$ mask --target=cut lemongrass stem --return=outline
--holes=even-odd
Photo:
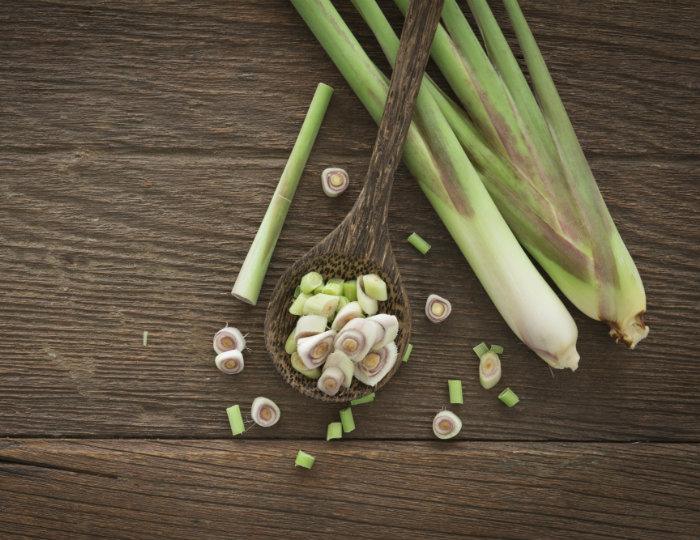
[[[323,286],[323,278],[321,274],[315,271],[311,271],[306,274],[301,278],[299,286],[300,291],[307,294],[312,294],[319,287]]]
[[[330,278],[321,289],[321,293],[340,297],[341,295],[342,297],[344,279],[340,278]]]
[[[490,348],[490,351],[498,355],[502,354],[503,352],[503,347],[499,345],[494,345],[492,344]]]
[[[225,351],[219,354],[215,358],[215,365],[220,371],[226,374],[239,374],[244,368],[244,360],[241,351],[234,349],[235,350]]]
[[[304,314],[303,313],[304,306],[307,300],[311,298],[310,295],[302,292],[295,298],[290,306],[289,311],[293,315],[300,316]]]
[[[226,351],[233,350],[243,351],[246,346],[245,336],[236,328],[231,326],[226,326],[214,334],[213,343],[213,347],[216,353],[219,354]]]
[[[367,318],[368,321],[378,323],[381,330],[377,335],[374,347],[377,348],[384,346],[395,340],[398,334],[399,326],[398,320],[396,316],[384,313],[380,313]]]
[[[292,367],[297,371],[306,377],[312,379],[318,379],[321,375],[321,371],[320,366],[312,369],[307,368],[305,364],[302,361],[297,351],[291,354],[290,361]]]
[[[352,301],[345,305],[336,315],[331,325],[331,329],[339,331],[351,320],[357,318],[363,318],[363,313],[360,304],[356,301]]]
[[[326,440],[337,439],[341,439],[343,431],[342,422],[332,422],[328,424],[327,431]]]
[[[325,316],[326,320],[335,314],[339,300],[339,296],[322,293],[317,293],[306,300],[303,306],[302,311],[303,315],[308,315],[312,314]]]
[[[388,298],[386,282],[377,275],[375,274],[368,274],[363,276],[362,277],[362,283],[364,292],[371,298],[378,301],[386,301]]]
[[[352,431],[356,428],[352,411],[352,410],[350,407],[343,409],[339,411],[343,432],[347,433]]]
[[[452,411],[443,410],[436,414],[433,420],[433,431],[436,437],[443,439],[448,439],[457,435],[460,431],[462,427],[462,421]]]
[[[262,427],[271,427],[279,421],[281,415],[279,407],[271,400],[265,397],[259,396],[254,399],[251,408],[251,415],[254,422]]]
[[[148,331],[143,331],[142,342],[143,347],[147,346],[148,340]]]
[[[295,466],[304,467],[302,468],[311,469],[315,461],[315,457],[301,450],[299,450],[295,460]]]
[[[294,328],[289,335],[285,343],[285,352],[290,355],[296,352],[296,331]]]
[[[404,363],[408,361],[412,352],[413,347],[411,343],[409,343],[403,356],[402,360]]]
[[[235,436],[240,434],[244,432],[245,428],[240,408],[241,407],[237,404],[226,409],[227,414],[232,433]]]
[[[297,320],[296,326],[294,332],[294,336],[296,340],[318,334],[324,332],[327,326],[327,319],[321,315],[304,315]]]
[[[340,390],[345,380],[345,374],[339,367],[335,366],[324,370],[318,380],[317,385],[318,389],[330,396],[335,396]]]
[[[489,350],[489,347],[484,343],[483,342],[473,348],[474,351],[480,359],[486,352],[490,351]]]
[[[297,353],[307,369],[313,369],[323,364],[327,357],[333,349],[333,344],[336,333],[332,329],[328,331],[303,338],[297,340]]]
[[[489,350],[480,357],[479,370],[479,377],[481,386],[486,389],[489,389],[493,387],[500,381],[502,374],[501,362],[499,356],[494,351]]]
[[[508,387],[500,393],[498,397],[503,403],[509,407],[515,406],[519,401],[519,397]]]
[[[424,255],[430,250],[431,246],[428,242],[424,240],[421,236],[414,232],[407,238],[408,242],[422,254]]]
[[[271,201],[234,284],[232,291],[233,296],[247,303],[255,305],[273,252],[300,179],[328,106],[333,90],[330,86],[320,83],[317,87],[296,141]]]
[[[350,404],[354,406],[373,402],[374,401],[376,396],[375,392],[372,392],[372,393],[357,399],[351,401]]]
[[[337,197],[347,189],[349,185],[349,175],[343,168],[326,168],[321,175],[321,182],[324,193],[329,197],[333,198]]]
[[[461,380],[448,380],[449,399],[451,404],[463,404],[463,397],[462,384]]]
[[[430,294],[426,302],[425,309],[426,316],[432,323],[439,323],[447,319],[451,312],[451,304],[447,299],[435,294]]]
[[[350,302],[357,300],[357,296],[356,289],[357,285],[356,280],[348,280],[343,283],[343,296],[347,297]]]

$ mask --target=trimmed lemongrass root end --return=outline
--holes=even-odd
[[[321,175],[321,183],[323,191],[328,197],[335,198],[342,194],[349,187],[349,175],[343,168],[326,168]]]
[[[352,431],[356,428],[354,421],[352,410],[349,406],[348,408],[342,409],[339,413],[341,421],[343,432],[347,433]]]
[[[509,407],[515,406],[519,401],[518,397],[508,386],[500,393],[498,397],[503,403]]]
[[[492,349],[481,355],[479,366],[479,378],[481,386],[485,389],[489,389],[495,386],[500,381],[502,374],[501,362],[499,356]]]
[[[215,365],[220,371],[226,374],[237,374],[244,370],[244,360],[241,351],[237,350],[231,350],[229,351],[225,351],[217,355],[215,359]]]
[[[307,469],[311,469],[315,461],[315,457],[301,450],[299,450],[295,460],[295,466],[302,467]]]
[[[333,91],[330,86],[320,83],[317,87],[295,143],[271,201],[234,284],[232,291],[233,296],[247,303],[255,305],[273,252],[303,171],[329,104]]]
[[[326,440],[337,439],[341,439],[343,431],[342,422],[332,422],[328,424]]]
[[[271,427],[279,421],[281,415],[279,407],[271,400],[265,397],[259,396],[254,399],[251,408],[251,415],[255,423],[262,427]]]
[[[422,254],[424,255],[430,250],[431,246],[430,244],[417,234],[418,233],[413,232],[406,240]]]
[[[355,399],[350,402],[351,405],[354,406],[362,404],[370,403],[374,401],[376,396],[375,392],[373,392],[369,394],[360,398]]]
[[[408,361],[412,352],[413,347],[411,343],[410,342],[407,346],[406,350],[402,359],[402,360],[404,363]]]
[[[431,294],[427,299],[425,306],[425,313],[427,318],[434,323],[439,323],[445,320],[451,314],[451,304],[447,299],[435,294]]]
[[[219,354],[225,351],[236,350],[243,351],[246,346],[246,342],[244,336],[236,327],[226,326],[215,333],[213,340],[213,347],[216,353]]]
[[[240,434],[244,432],[245,428],[240,408],[241,407],[237,404],[226,409],[227,414],[232,433],[235,436]]]
[[[463,397],[462,384],[461,380],[448,380],[449,399],[451,404],[463,404]]]
[[[443,439],[448,439],[457,435],[460,431],[462,427],[462,421],[452,411],[443,410],[436,414],[433,420],[433,431],[436,437]]]

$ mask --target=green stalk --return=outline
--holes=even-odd
[[[333,92],[330,86],[319,82],[297,138],[267,210],[233,286],[232,296],[255,306],[273,252],[303,171],[319,130]]]
[[[425,83],[418,95],[414,116],[404,147],[403,159],[443,222],[506,322],[521,340],[553,367],[577,369],[578,357],[575,347],[577,329],[569,313],[529,260],[500,214]],[[380,120],[388,89],[387,79],[371,61],[328,0],[292,0],[293,4],[376,122]]]

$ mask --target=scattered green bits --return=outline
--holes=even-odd
[[[328,424],[327,430],[327,434],[326,441],[333,439],[338,439],[342,438],[343,427],[341,422],[332,422]]]
[[[404,363],[407,362],[412,352],[413,347],[412,344],[408,343],[407,347],[402,360]]]
[[[349,406],[348,408],[343,409],[339,411],[343,432],[347,433],[352,431],[356,428],[354,421],[352,410]]]
[[[486,353],[489,351],[489,347],[483,342],[473,348],[473,350],[477,355],[480,358]],[[501,353],[496,353],[499,354]]]
[[[501,401],[509,407],[512,407],[518,403],[519,399],[517,395],[507,386],[498,396]]]
[[[356,280],[348,280],[343,283],[343,296],[347,297],[350,302],[357,300],[357,285]]]
[[[425,255],[429,251],[431,247],[429,243],[424,240],[424,239],[414,232],[407,238],[408,242],[416,248],[421,254]]]
[[[373,392],[365,396],[351,401],[351,405],[356,405],[373,402],[375,398],[375,393]]]
[[[341,278],[330,278],[322,288],[320,293],[336,296],[342,296],[343,292],[343,286],[344,280]]]
[[[301,292],[306,294],[310,294],[314,292],[314,290],[323,285],[323,279],[321,274],[317,272],[313,271],[304,275],[301,279],[299,287]]]
[[[142,343],[144,347],[147,346],[148,338],[148,331],[143,331]]]
[[[244,432],[245,428],[240,408],[241,407],[237,404],[226,409],[228,417],[232,432],[234,436],[238,435]]]
[[[301,450],[299,450],[295,460],[295,466],[299,466],[307,469],[311,469],[315,461],[315,457]]]
[[[463,404],[463,397],[462,384],[461,380],[448,380],[449,398],[451,404]]]

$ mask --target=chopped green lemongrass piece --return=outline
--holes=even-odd
[[[217,355],[215,359],[215,364],[218,369],[224,373],[229,374],[236,374],[241,372],[244,368],[244,360],[241,351],[234,349],[235,350],[225,351]]]
[[[297,456],[295,460],[295,466],[299,466],[307,469],[311,469],[314,464],[315,460],[314,456],[311,455],[299,449]]]
[[[260,396],[255,398],[251,407],[251,415],[255,423],[263,427],[270,427],[278,422],[281,416],[279,407],[271,400],[265,397]]]
[[[498,345],[491,345],[490,350],[492,352],[498,355],[502,354],[503,352],[503,347]]]
[[[515,405],[519,402],[519,397],[508,387],[502,391],[498,396],[501,401],[509,407],[513,407]]]
[[[317,88],[295,143],[271,201],[241,268],[232,290],[232,296],[255,306],[275,246],[283,225],[300,179],[328,106],[333,90],[330,86],[320,83]]]
[[[290,355],[296,352],[296,344],[295,329],[293,329],[289,335],[285,343],[285,352]]]
[[[300,316],[303,315],[303,309],[305,304],[307,300],[311,298],[311,296],[307,294],[302,292],[299,296],[295,298],[290,306],[289,311],[292,315]]]
[[[377,275],[375,274],[367,274],[362,277],[362,282],[364,291],[369,297],[378,301],[386,301],[388,298],[386,282]]]
[[[403,362],[407,362],[412,352],[413,347],[411,343],[410,342],[407,346],[407,347],[402,360]]]
[[[490,350],[485,353],[480,357],[479,374],[480,383],[484,389],[488,389],[492,388],[500,381],[502,374],[501,364],[499,356],[494,351]]]
[[[350,402],[352,406],[368,403],[373,402],[375,398],[375,392],[373,392],[369,394],[360,398],[355,399]]]
[[[473,348],[474,351],[480,359],[486,352],[490,351],[489,350],[489,347],[483,342]]]
[[[356,286],[357,288],[356,280],[348,280],[343,283],[343,296],[347,297],[350,302],[356,301],[357,299]]]
[[[330,278],[321,289],[321,293],[336,296],[342,296],[343,290],[343,286],[344,280],[341,278]]]
[[[213,342],[213,347],[216,353],[219,354],[226,351],[233,350],[243,351],[246,346],[244,335],[236,328],[231,326],[226,326],[220,330],[214,335]]]
[[[328,424],[326,440],[337,439],[341,439],[343,430],[341,422],[332,422]]]
[[[463,399],[462,384],[461,380],[448,380],[449,398],[451,404],[463,404]]]
[[[245,428],[240,408],[241,407],[237,404],[226,409],[227,414],[232,432],[234,436],[238,435],[244,432]]]
[[[341,311],[343,307],[350,303],[350,302],[347,297],[340,295],[338,301],[338,305],[336,309],[336,315]]]
[[[293,296],[295,298],[297,298],[302,291],[300,286],[297,286],[295,289]]]
[[[142,341],[142,345],[145,346],[147,346],[148,336],[148,331],[143,331]]]
[[[322,189],[327,196],[333,198],[337,197],[345,191],[349,185],[349,175],[344,169],[338,168],[327,168],[322,172],[321,177]]]
[[[303,315],[308,315],[312,314],[324,316],[327,319],[331,317],[336,311],[339,299],[339,296],[330,295],[322,293],[316,293],[305,301],[302,311]]]
[[[451,314],[451,304],[447,299],[435,294],[431,294],[427,299],[425,306],[425,312],[427,319],[434,323],[439,323],[445,320]]]
[[[321,274],[317,272],[311,271],[303,276],[300,281],[299,287],[300,291],[309,295],[313,293],[319,286],[323,286],[323,278]]]
[[[414,231],[407,239],[408,242],[418,250],[421,254],[425,255],[430,249],[431,245],[416,233]]]
[[[357,293],[357,299],[364,313],[368,315],[375,315],[378,311],[378,301],[367,294],[364,287],[363,278],[365,276],[360,276],[357,280],[357,285],[356,289]]]
[[[309,369],[305,366],[297,352],[294,352],[290,358],[290,362],[293,368],[300,373],[305,376],[311,379],[318,379],[321,375],[321,371],[320,367]]]
[[[356,428],[352,411],[352,410],[350,407],[343,409],[339,411],[343,432],[347,433],[352,431]]]
[[[432,426],[435,436],[441,439],[448,439],[457,435],[460,431],[462,427],[462,421],[451,411],[444,410],[437,413],[434,417]]]

